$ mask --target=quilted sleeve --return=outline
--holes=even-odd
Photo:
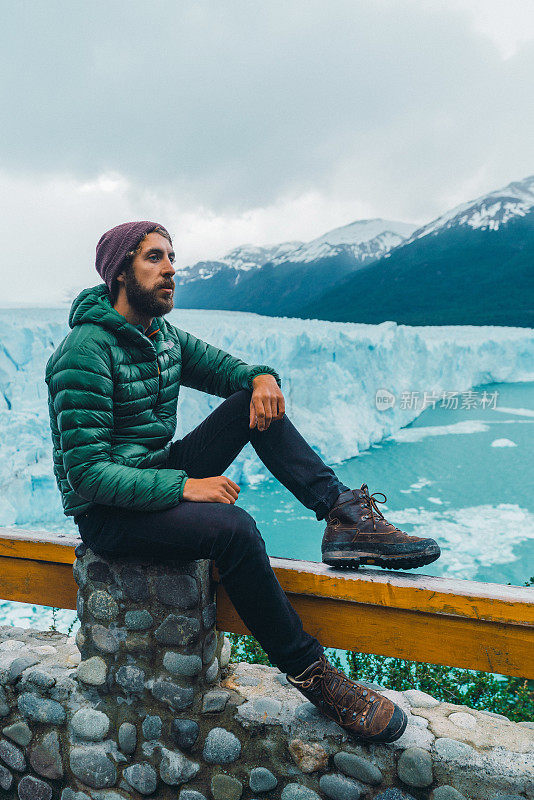
[[[181,384],[209,394],[220,396],[226,398],[240,389],[253,389],[252,379],[260,374],[272,374],[281,388],[281,380],[279,374],[274,368],[266,365],[250,365],[222,350],[178,328],[174,328],[179,338],[182,354],[182,369]]]
[[[188,477],[182,470],[131,467],[113,462],[111,455],[111,447],[113,428],[113,381],[109,354],[98,346],[84,347],[68,349],[56,362],[53,374],[46,377],[49,388],[49,402],[53,404],[65,472],[70,485],[75,492],[86,500],[101,504],[147,510],[163,510],[178,504],[182,499],[183,487]]]

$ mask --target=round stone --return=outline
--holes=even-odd
[[[282,703],[274,698],[271,698],[267,696],[254,697],[253,704],[254,711],[262,715],[266,715],[272,717],[276,717],[280,712],[282,708]]]
[[[311,789],[300,784],[294,783],[290,783],[285,786],[281,794],[281,800],[321,800],[319,795]]]
[[[181,616],[174,614],[169,614],[161,624],[155,631],[154,635],[157,641],[163,645],[174,645],[185,646],[193,642],[197,639],[200,632],[200,622],[196,619],[191,617]]]
[[[114,621],[118,615],[118,606],[116,602],[110,594],[103,590],[94,590],[90,595],[87,604],[89,612],[96,619],[108,623]]]
[[[42,776],[54,780],[63,776],[63,767],[60,750],[60,746],[58,734],[56,730],[52,730],[44,736],[32,746],[29,757],[30,762],[35,771]]]
[[[204,694],[202,704],[202,713],[217,712],[223,711],[230,696],[229,692],[224,690],[214,689]]]
[[[8,769],[1,765],[0,766],[0,788],[6,791],[11,787],[13,781],[13,777],[11,773],[10,773]]]
[[[31,730],[25,722],[16,722],[11,725],[4,728],[2,731],[5,736],[23,747],[27,746],[31,740],[32,736]]]
[[[142,726],[143,734],[146,740],[157,739],[161,735],[162,727],[162,719],[157,715],[153,715],[147,714],[143,721]]]
[[[173,606],[181,610],[186,610],[195,607],[199,602],[199,596],[197,584],[194,578],[188,575],[174,574],[160,575],[154,579],[156,594],[160,602],[166,605]]]
[[[15,659],[11,664],[8,671],[7,679],[7,683],[14,683],[22,674],[27,668],[33,666],[39,662],[39,659],[34,656],[25,655]]]
[[[107,758],[106,754],[95,746],[91,747],[88,746],[84,747],[75,747],[70,750],[70,767],[73,774],[88,786],[98,789],[109,787],[114,785],[117,780],[117,772],[115,766],[111,760]]]
[[[149,634],[135,633],[128,633],[124,642],[124,649],[130,653],[144,654],[152,651],[152,642]]]
[[[56,679],[54,678],[48,673],[40,669],[35,669],[29,671],[24,677],[24,686],[28,683],[45,690],[51,688],[56,683]]]
[[[73,576],[77,585],[82,589],[85,585],[87,580],[86,569],[84,562],[80,559],[76,559],[73,564]]]
[[[62,792],[60,800],[92,800],[85,792],[75,792],[72,788],[67,787]],[[111,796],[110,798],[109,794],[106,800],[118,800],[118,797],[116,793],[111,793],[112,795],[115,794],[115,797]],[[102,795],[99,796],[102,797]]]
[[[91,625],[91,634],[94,645],[100,650],[105,653],[110,654],[116,653],[119,649],[119,641],[113,631],[106,627],[99,624]]]
[[[439,705],[439,701],[429,694],[419,690],[413,689],[402,692],[412,707],[429,708]]]
[[[346,775],[357,779],[372,786],[378,786],[382,781],[382,774],[379,768],[366,759],[354,754],[343,751],[334,754],[334,763],[337,768]]]
[[[122,589],[129,599],[135,602],[141,602],[147,600],[149,596],[149,591],[148,582],[144,571],[140,568],[127,565],[120,570],[119,579]]]
[[[119,747],[122,752],[126,754],[131,754],[135,751],[137,740],[137,731],[135,725],[129,722],[125,722],[120,725],[118,735]]]
[[[278,784],[278,780],[272,772],[266,768],[262,767],[258,767],[251,770],[249,778],[249,783],[250,787],[253,792],[266,792],[275,788]]]
[[[0,717],[4,717],[10,715],[10,707],[7,703],[7,700],[4,688],[0,685]],[[2,678],[2,674],[0,671],[0,681]]]
[[[216,603],[211,603],[202,610],[202,618],[203,624],[205,628],[210,628],[214,626],[216,621]]]
[[[476,717],[471,714],[463,712],[456,712],[449,714],[448,719],[454,724],[458,727],[466,729],[472,729],[476,727],[477,723]]]
[[[202,659],[197,655],[184,655],[170,651],[164,653],[163,662],[163,666],[171,673],[175,675],[190,676],[195,676],[201,673],[202,667]]]
[[[358,782],[341,774],[325,774],[319,780],[319,788],[326,796],[332,800],[358,800],[365,791],[364,787]]]
[[[432,760],[430,755],[427,751],[417,747],[410,747],[403,751],[399,758],[397,766],[397,772],[401,781],[411,787],[423,788],[431,785],[433,781]]]
[[[25,757],[22,751],[12,743],[5,740],[0,740],[0,760],[8,767],[21,772],[26,769],[26,762]]]
[[[95,709],[89,708],[83,708],[75,712],[71,720],[71,727],[75,734],[81,738],[92,741],[99,741],[104,739],[108,732],[110,725],[110,720],[106,714]]]
[[[220,665],[223,669],[227,667],[229,663],[231,654],[231,643],[228,637],[224,636],[222,648],[221,647]]]
[[[178,800],[206,800],[206,797],[198,791],[188,789],[184,789],[180,791],[178,796]]]
[[[116,671],[115,680],[126,692],[131,692],[140,693],[144,690],[145,672],[137,666],[131,665],[123,665]]]
[[[52,787],[46,782],[29,775],[25,775],[21,780],[18,785],[17,789],[19,800],[51,800],[53,793]]]
[[[179,749],[189,751],[194,745],[197,740],[199,733],[199,726],[196,721],[189,719],[181,719],[175,718],[171,724],[171,734],[175,742]]]
[[[219,676],[219,663],[217,658],[215,658],[211,665],[207,668],[205,675],[205,679],[207,683],[211,684],[216,682]]]
[[[88,564],[87,573],[89,580],[102,583],[109,584],[113,582],[113,578],[108,565],[102,561],[93,561]]]
[[[80,663],[77,668],[76,671],[77,678],[84,683],[93,686],[101,686],[106,682],[107,666],[104,660],[98,656],[94,656]]]
[[[193,703],[194,695],[194,689],[191,687],[181,687],[169,681],[157,680],[151,688],[151,692],[155,699],[165,703],[176,710],[180,710],[189,706]]]
[[[206,737],[203,750],[203,756],[204,760],[211,764],[228,764],[238,759],[241,753],[241,744],[238,738],[232,732],[220,727],[216,727],[211,729]]]
[[[213,776],[211,783],[211,790],[214,800],[239,800],[241,796],[243,788],[242,783],[237,779],[231,776],[223,774],[218,774]]]
[[[447,785],[436,788],[431,795],[430,800],[466,800],[465,796],[459,792],[454,788]]]
[[[183,754],[168,750],[167,748],[161,747],[162,756],[159,767],[161,779],[168,785],[179,785],[188,781],[197,774],[200,769],[199,764],[186,758]]]
[[[152,766],[147,762],[132,764],[123,771],[123,776],[129,784],[141,794],[146,795],[150,795],[156,790],[158,780],[156,772]]]
[[[75,640],[76,644],[79,651],[82,651],[84,647],[86,641],[86,637],[83,632],[81,628],[80,627],[76,633],[75,638]]]
[[[36,722],[56,724],[61,724],[65,721],[66,713],[62,705],[58,702],[53,700],[42,698],[32,693],[26,692],[18,696],[17,703],[20,712],[25,716]]]
[[[203,649],[203,653],[202,658],[205,665],[211,663],[215,655],[217,644],[217,639],[215,631],[211,631],[206,634],[204,641]]]
[[[435,750],[438,756],[448,761],[452,760],[465,762],[471,759],[471,758],[476,752],[473,747],[464,742],[459,741],[446,737],[437,738],[434,744]]]
[[[127,629],[136,631],[150,629],[153,625],[154,621],[152,616],[148,610],[144,609],[145,610],[131,610],[126,612],[125,617],[125,625]]]
[[[84,604],[85,606],[83,595],[79,588],[77,594],[77,615],[79,620],[83,620],[84,610]]]

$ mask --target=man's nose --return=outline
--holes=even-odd
[[[175,274],[175,270],[173,264],[170,260],[168,256],[164,259],[164,260],[163,264],[164,268],[163,270],[165,274],[169,274],[173,275]]]

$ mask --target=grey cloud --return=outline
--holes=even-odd
[[[88,179],[103,171],[116,171],[144,188],[180,196],[184,205],[203,203],[216,211],[236,212],[310,189],[345,197],[366,198],[384,216],[415,218],[443,211],[442,202],[475,174],[484,174],[488,189],[532,172],[530,145],[533,116],[531,98],[532,48],[527,46],[506,63],[489,40],[475,33],[462,13],[409,0],[369,2],[311,0],[259,3],[248,0],[183,2],[69,2],[20,0],[4,7],[4,47],[1,55],[3,124],[0,134],[0,166],[16,173],[60,173]]]

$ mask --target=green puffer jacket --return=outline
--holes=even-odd
[[[45,381],[48,387],[48,401],[53,449],[54,472],[61,495],[65,515],[72,516],[85,512],[93,503],[147,510],[161,510],[174,506],[182,500],[183,486],[188,477],[184,471],[165,468],[177,421],[177,401],[181,385],[226,398],[243,387],[252,390],[252,378],[261,373],[273,374],[281,387],[277,371],[265,365],[250,365],[172,325],[162,317],[156,317],[145,336],[142,325],[134,326],[113,308],[106,285],[102,284],[82,291],[73,302],[69,317],[70,331],[46,363]]]

